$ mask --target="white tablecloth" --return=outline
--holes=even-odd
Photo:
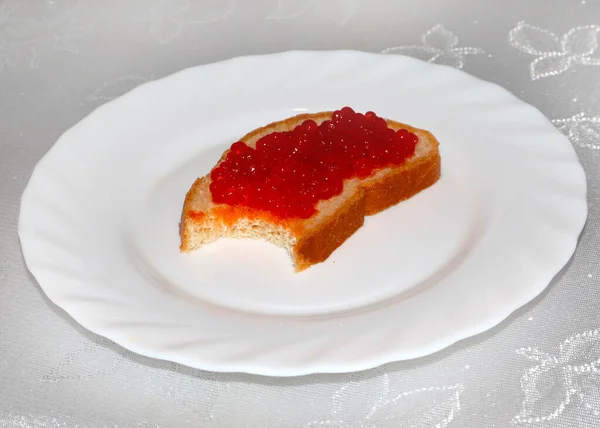
[[[0,0],[0,427],[241,427],[508,427],[514,425],[542,427],[600,427],[600,201],[600,1],[596,0],[387,0]],[[291,49],[352,49],[410,55],[464,69],[468,73],[499,84],[543,111],[571,140],[585,168],[589,184],[589,219],[574,257],[543,294],[495,328],[428,357],[388,365],[361,373],[280,379],[246,375],[210,373],[138,356],[84,330],[46,298],[24,265],[16,230],[20,196],[36,163],[64,131],[96,107],[142,83],[187,67],[245,54],[277,52]]]

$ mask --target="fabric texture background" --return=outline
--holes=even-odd
[[[416,427],[600,427],[600,47],[600,0],[458,0],[77,0],[0,0],[0,427],[8,427]],[[540,296],[493,329],[423,359],[389,364],[366,372],[338,375],[317,375],[285,379],[235,374],[210,373],[138,356],[84,330],[46,298],[25,267],[16,231],[20,197],[34,166],[64,131],[94,109],[140,84],[187,67],[240,55],[276,52],[291,49],[349,49],[410,55],[432,62],[446,64],[502,86],[543,111],[572,142],[588,175],[589,217],[574,258]]]

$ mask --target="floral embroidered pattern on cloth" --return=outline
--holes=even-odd
[[[383,50],[382,53],[393,53],[411,56],[431,62],[447,65],[460,69],[464,67],[466,57],[470,55],[484,54],[482,49],[470,47],[458,47],[459,39],[455,34],[447,30],[441,25],[436,25],[421,36],[422,45],[412,45],[388,48]]]
[[[458,384],[445,387],[431,387],[397,393],[390,389],[390,376],[383,375],[367,382],[352,382],[343,386],[333,394],[331,406],[331,418],[310,422],[307,427],[317,427],[321,426],[334,427],[378,427],[393,421],[410,426],[433,426],[443,428],[447,427],[460,411],[460,396],[463,389],[462,385]],[[368,408],[360,409],[365,403],[361,406],[354,404],[350,408],[345,408],[350,401],[345,397],[353,397],[360,393],[365,387],[367,383],[379,394],[378,398],[368,404]],[[357,418],[348,419],[348,416],[358,412]]]
[[[597,329],[576,335],[565,340],[560,346],[557,355],[529,347],[517,350],[517,353],[537,364],[533,367],[528,369],[521,379],[521,385],[525,396],[522,405],[522,411],[512,421],[516,423],[528,423],[549,421],[559,417],[569,406],[580,406],[592,415],[596,417],[600,416],[600,343],[600,333]]]
[[[552,122],[566,134],[573,143],[582,147],[600,150],[600,116],[589,117],[584,113],[578,113],[569,118],[561,119],[556,119]]]
[[[0,427],[289,427],[397,427],[438,428],[527,426],[547,428],[600,427],[600,251],[600,2],[592,0],[555,0],[549,8],[545,1],[505,2],[349,0],[131,0],[96,2],[89,0],[0,0],[0,149]],[[358,373],[271,378],[235,373],[213,373],[139,356],[85,330],[46,298],[25,267],[16,233],[20,197],[35,165],[61,133],[96,108],[145,83],[188,67],[242,55],[276,52],[297,49],[352,49],[407,56],[459,69],[502,86],[543,112],[572,143],[588,177],[589,217],[574,257],[541,295],[493,329],[430,356],[388,365]],[[423,316],[438,316],[434,311]]]
[[[537,80],[546,77],[561,74],[577,64],[596,66],[600,66],[600,53],[597,53],[598,43],[598,34],[600,30],[600,26],[596,25],[582,26],[573,28],[560,37],[549,31],[521,22],[510,32],[509,37],[511,45],[525,53],[536,56],[530,66],[530,75],[532,80]]]

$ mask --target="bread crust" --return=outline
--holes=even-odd
[[[315,219],[278,219],[267,212],[213,203],[208,187],[210,183],[210,174],[196,180],[185,197],[180,226],[181,252],[188,252],[221,236],[236,236],[234,229],[236,223],[242,219],[253,221],[257,224],[275,228],[288,236],[284,240],[288,244],[284,245],[276,240],[269,239],[280,245],[286,246],[293,259],[297,273],[315,264],[325,261],[329,256],[363,225],[365,216],[375,214],[411,197],[435,183],[441,177],[441,161],[438,141],[430,132],[387,119],[388,126],[395,129],[406,129],[416,134],[422,142],[427,140],[428,150],[422,155],[415,155],[402,165],[382,170],[365,179],[348,180],[342,193],[328,201],[320,201],[316,208],[320,211],[329,209],[329,205],[333,204],[335,208],[332,212]],[[332,112],[302,114],[255,129],[240,139],[253,148],[258,140],[269,133],[291,130],[304,121],[310,119],[320,123],[331,118]],[[225,159],[229,150],[225,150],[217,165]]]
[[[329,217],[317,227],[302,235],[294,249],[294,255],[296,271],[301,271],[309,267],[314,264],[325,261],[328,257],[364,224],[365,210],[365,190],[359,189],[352,197],[348,199],[342,208],[338,210],[338,214]]]

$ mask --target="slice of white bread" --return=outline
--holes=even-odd
[[[325,261],[333,251],[363,225],[365,215],[373,215],[410,197],[435,183],[441,175],[441,161],[438,148],[439,143],[430,132],[386,119],[388,127],[396,130],[404,128],[416,135],[419,140],[416,145],[414,154],[401,165],[375,170],[368,178],[355,178],[344,181],[342,193],[327,200],[320,200],[316,206],[317,212],[309,219],[282,219],[265,212],[246,207],[214,203],[209,186],[211,181],[210,174],[196,180],[186,195],[180,224],[181,252],[188,252],[221,237],[264,239],[286,249],[292,257],[297,273],[316,263]],[[272,132],[290,131],[309,118],[318,124],[331,119],[333,111],[298,115],[282,121],[275,122],[253,131],[239,140],[254,148],[259,139]],[[225,159],[228,149],[216,166]]]

